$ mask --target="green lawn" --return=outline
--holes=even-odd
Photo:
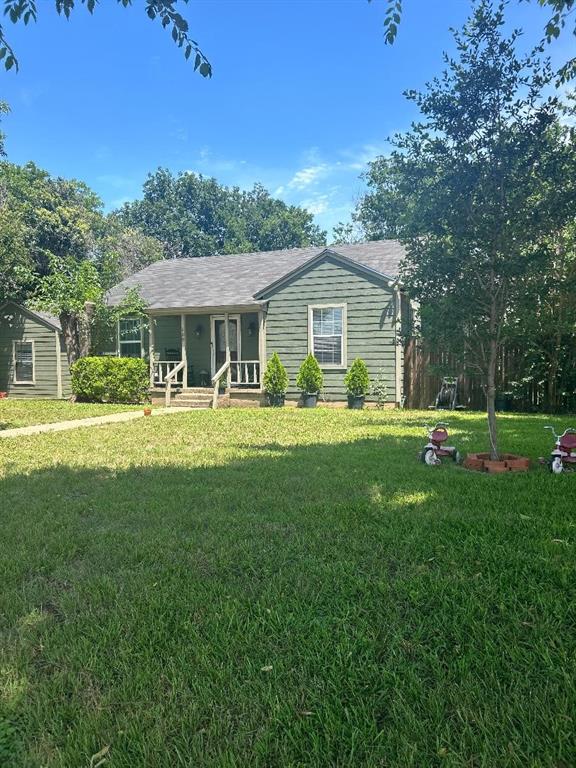
[[[201,411],[0,443],[0,765],[18,768],[87,768],[101,749],[104,768],[287,768],[301,766],[400,768],[533,766],[566,768],[576,765],[576,593],[575,524],[576,475],[554,476],[539,468],[526,475],[483,476],[451,465],[430,469],[416,460],[429,412],[266,411]],[[549,450],[548,417],[502,416],[503,447],[535,457]],[[483,416],[476,414],[451,415],[453,442],[465,451],[485,448]]]
[[[0,429],[6,429],[41,424],[59,422],[67,420],[85,418],[130,410],[141,406],[80,403],[75,403],[63,400],[51,400],[33,399],[29,400],[9,398],[0,399]]]

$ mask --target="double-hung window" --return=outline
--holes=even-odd
[[[13,379],[15,384],[34,384],[35,380],[35,366],[34,341],[13,341],[13,358],[14,372]]]
[[[346,367],[346,346],[345,342],[346,322],[346,305],[309,306],[309,329],[310,351],[316,358],[321,367],[330,367],[341,368]]]
[[[138,358],[142,356],[142,324],[140,318],[126,317],[118,320],[118,328],[119,352],[120,357],[136,357]]]

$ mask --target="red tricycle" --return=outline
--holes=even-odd
[[[442,457],[449,457],[456,463],[460,463],[460,453],[455,447],[443,445],[448,438],[448,423],[444,422],[439,422],[433,427],[426,425],[429,441],[420,454],[420,458],[422,462],[430,466],[440,465]]]
[[[572,428],[568,428],[560,435],[557,434],[553,426],[545,426],[544,428],[552,431],[555,439],[555,448],[552,452],[548,464],[550,471],[555,474],[559,474],[566,470],[572,470],[576,469],[576,429]]]

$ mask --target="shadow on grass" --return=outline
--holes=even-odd
[[[1,594],[0,743],[2,722],[17,729],[8,739],[11,765],[88,766],[92,755],[109,746],[110,766],[362,766],[483,765],[572,764],[576,748],[571,720],[576,702],[566,661],[574,655],[572,512],[564,481],[548,483],[545,500],[535,493],[542,476],[485,479],[447,465],[436,471],[414,461],[421,440],[386,436],[343,443],[289,446],[273,441],[241,445],[219,465],[202,465],[192,444],[182,444],[172,465],[136,449],[137,464],[124,468],[59,466],[5,477],[0,483],[2,506]]]

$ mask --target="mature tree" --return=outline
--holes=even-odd
[[[93,247],[94,239],[104,229],[104,219],[101,213],[102,204],[97,195],[82,182],[52,177],[32,163],[22,166],[0,161],[0,196],[8,212],[22,222],[25,228],[25,244],[36,271],[40,276],[50,272],[50,258],[55,257],[72,257],[78,261],[86,258]]]
[[[534,247],[561,229],[574,214],[574,187],[560,179],[559,170],[573,164],[574,142],[557,124],[558,104],[541,96],[552,74],[533,57],[520,57],[514,52],[519,30],[505,38],[503,5],[494,8],[485,0],[477,5],[470,20],[456,37],[458,59],[446,58],[447,68],[442,77],[431,82],[423,93],[411,92],[407,96],[417,104],[424,118],[406,134],[395,137],[392,156],[372,162],[367,179],[372,190],[362,202],[357,215],[371,237],[398,236],[407,244],[408,256],[401,272],[409,291],[423,304],[422,332],[436,343],[462,355],[468,366],[474,366],[485,378],[491,455],[498,456],[495,408],[497,362],[526,276],[545,266],[542,249]]]
[[[73,364],[78,358],[90,354],[90,329],[93,313],[97,303],[102,300],[102,289],[99,275],[93,263],[87,260],[79,262],[72,258],[52,258],[50,272],[40,280],[38,290],[32,302],[34,306],[52,313],[59,317],[66,347],[69,364]]]
[[[199,71],[202,76],[211,78],[212,68],[196,41],[189,36],[189,27],[187,21],[181,16],[176,7],[179,0],[145,0],[145,10],[148,17],[153,20],[158,19],[164,28],[169,30],[173,40],[178,47],[182,49],[187,60],[192,56],[194,63],[194,69]],[[4,17],[13,23],[22,22],[26,25],[31,22],[35,22],[37,18],[38,6],[37,0],[3,0]],[[97,6],[97,0],[53,0],[55,10],[58,14],[69,18],[76,5],[82,5],[92,14]],[[0,24],[0,60],[3,60],[6,69],[18,68],[18,61],[14,51],[7,40],[3,28]],[[125,8],[132,4],[132,0],[116,0],[117,4]],[[181,0],[183,4],[189,0]]]
[[[25,301],[34,288],[36,280],[33,262],[29,255],[27,244],[27,233],[25,225],[21,217],[12,211],[0,195],[0,305],[8,300],[19,301]]]
[[[5,147],[4,149],[5,134],[0,130],[0,157],[6,156]],[[10,110],[8,104],[0,100],[0,119],[3,114],[8,114]]]
[[[256,184],[250,192],[224,186],[213,179],[187,172],[176,176],[165,169],[161,169],[149,176],[144,185],[142,199],[125,205],[115,215],[124,226],[135,227],[164,244],[167,257],[208,256],[216,254],[277,249],[311,245],[325,244],[325,234],[313,222],[313,216],[303,209],[273,198],[262,186]]]
[[[576,9],[576,0],[532,0],[541,6],[550,8],[552,15],[545,26],[543,42],[549,43],[553,40],[558,38],[567,24],[571,26],[572,19],[570,19]],[[386,44],[393,44],[396,39],[402,15],[402,0],[387,0],[387,8],[384,21],[384,36]],[[560,68],[557,74],[559,83],[564,83],[576,77],[576,57],[571,57]],[[572,33],[576,36],[576,23],[573,24]],[[528,2],[531,0],[519,0],[519,2]]]
[[[103,237],[99,239],[96,245],[96,263],[104,289],[108,289],[130,275],[164,258],[164,247],[157,239],[148,236],[136,229],[130,228],[120,228],[115,220],[110,220],[109,225],[110,231]]]
[[[541,258],[536,261],[537,268],[529,271],[520,285],[514,313],[510,319],[510,346],[523,350],[522,365],[516,372],[512,386],[521,392],[529,384],[544,384],[546,409],[555,413],[559,408],[573,406],[576,389],[576,215],[573,222],[563,230],[550,236],[547,240],[537,243],[535,247],[542,250]],[[573,167],[571,177],[566,178],[564,183],[575,184],[576,171]]]

